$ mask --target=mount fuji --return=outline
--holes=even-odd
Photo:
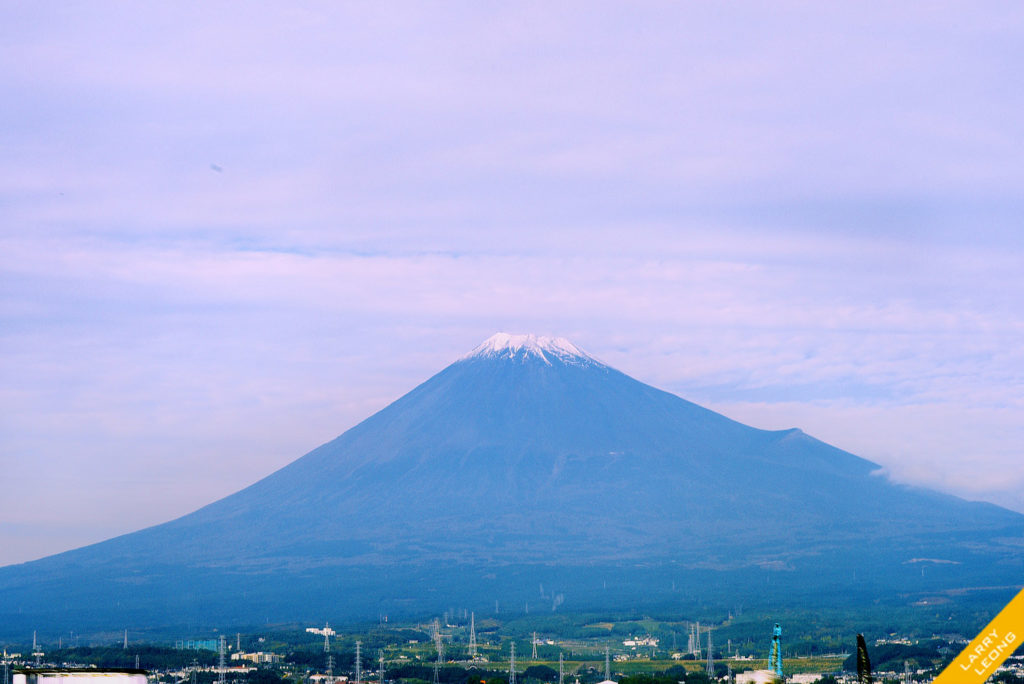
[[[879,474],[878,465],[817,440],[799,430],[758,430],[626,376],[561,338],[497,334],[378,413],[251,486],[174,521],[82,548],[0,570],[0,631],[16,631],[40,624],[81,630],[139,625],[237,624],[422,613],[450,607],[534,606],[544,610],[675,605],[692,600],[728,605],[757,603],[770,582],[773,595],[800,604],[859,597],[904,602],[950,588],[1017,584],[1023,568],[1024,516],[998,507],[892,483]]]

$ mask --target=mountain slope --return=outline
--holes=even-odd
[[[528,577],[556,575],[567,591],[581,592],[594,575],[643,566],[620,597],[653,597],[649,584],[664,575],[709,570],[731,574],[733,591],[742,591],[749,571],[784,567],[796,585],[837,583],[851,565],[875,568],[879,588],[896,591],[917,574],[914,558],[950,559],[945,578],[961,583],[1008,581],[1020,565],[1011,540],[1024,537],[1024,516],[990,505],[891,484],[874,473],[878,466],[796,431],[757,430],[632,379],[596,360],[564,340],[499,334],[370,418],[252,486],[175,521],[31,563],[0,569],[1,618],[38,599],[44,612],[63,602],[72,616],[90,610],[99,621],[118,619],[96,607],[117,600],[134,614],[156,621],[167,606],[224,603],[223,619],[242,620],[271,611],[280,617],[318,617],[325,592],[350,591],[351,612],[393,607],[420,610],[438,597],[424,596],[424,585],[450,583],[448,599],[467,603],[520,588],[497,588],[483,578],[505,569],[526,587]],[[258,593],[257,609],[247,593]]]

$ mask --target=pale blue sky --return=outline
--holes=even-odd
[[[884,465],[894,479],[1024,509],[1024,283],[1024,86],[1024,10],[1014,3],[932,3],[925,8],[877,3],[289,3],[282,7],[235,3],[1,3],[0,14],[0,467],[7,495],[0,498],[0,564],[23,561],[173,518],[249,484],[358,422],[499,330],[561,335],[631,375],[762,428],[795,427]]]

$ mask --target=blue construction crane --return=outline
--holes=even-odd
[[[778,622],[774,625],[769,662],[769,668],[778,678],[783,679],[783,672],[781,650],[781,627]]]

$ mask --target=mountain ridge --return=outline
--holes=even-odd
[[[893,483],[878,475],[879,466],[793,429],[774,431],[756,429],[636,380],[598,361],[564,339],[498,334],[352,428],[254,484],[177,519],[91,546],[0,570],[0,592],[22,609],[32,595],[50,607],[61,601],[73,616],[92,610],[103,620],[102,601],[113,599],[157,620],[167,602],[207,604],[214,599],[259,592],[265,612],[303,616],[329,591],[352,591],[351,609],[429,603],[429,596],[393,603],[425,585],[451,583],[450,590],[468,603],[495,592],[494,584],[481,578],[517,568],[513,584],[554,573],[577,597],[595,573],[616,575],[626,568],[645,567],[622,581],[622,597],[653,601],[652,583],[666,574],[718,569],[737,596],[761,590],[747,583],[751,572],[784,567],[798,586],[844,585],[849,567],[876,579],[881,592],[906,591],[921,582],[899,565],[911,557],[949,557],[956,563],[931,574],[929,582],[1007,581],[1020,566],[1020,555],[994,538],[1024,539],[1024,516],[1001,508]],[[238,619],[248,610],[234,605],[223,612]],[[0,604],[0,618],[17,619]]]

